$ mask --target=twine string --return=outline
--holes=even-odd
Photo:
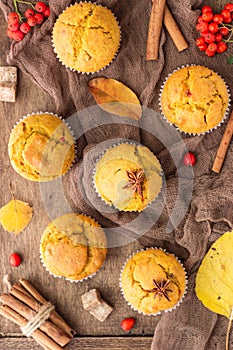
[[[25,326],[21,327],[21,330],[24,335],[28,337],[30,337],[32,333],[40,327],[50,316],[51,311],[53,311],[55,307],[55,306],[48,302],[40,307],[36,315],[30,320],[28,322]]]

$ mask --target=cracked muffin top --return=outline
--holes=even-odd
[[[104,7],[89,3],[78,3],[67,8],[58,18],[53,29],[53,45],[58,58],[68,67],[75,70],[88,73],[97,71],[108,65],[114,58],[120,46],[120,28],[112,12],[108,9]]]
[[[121,278],[121,286],[123,294],[125,298],[131,306],[134,309],[145,314],[151,314],[151,315],[159,313],[160,311],[172,309],[181,301],[185,293],[186,287],[186,274],[182,265],[176,258],[175,256],[160,249],[152,248],[137,253],[128,260],[122,271]]]
[[[120,144],[108,149],[101,158],[97,161],[94,178],[95,187],[100,196],[106,203],[115,207],[120,210],[127,211],[141,211],[159,195],[162,185],[161,165],[158,160],[152,152],[146,147],[141,145],[127,144]]]
[[[8,147],[9,158],[13,167],[20,175],[29,180],[42,182],[52,180],[66,173],[72,164],[75,156],[75,143],[72,135],[67,125],[57,116],[47,113],[41,114],[34,114],[25,118],[15,126],[11,132]]]
[[[41,238],[40,251],[42,261],[51,274],[56,276],[65,277],[71,280],[79,281],[97,272],[103,264],[107,254],[107,242],[105,234],[100,225],[93,219],[84,215],[72,213],[73,214],[66,214],[57,218],[47,226]]]
[[[200,66],[189,66],[178,70],[171,74],[166,81],[161,96],[161,105],[162,111],[167,120],[178,127],[182,131],[193,134],[203,133],[214,128],[222,121],[227,109],[229,101],[228,93],[226,85],[222,78],[213,71],[206,67]]]

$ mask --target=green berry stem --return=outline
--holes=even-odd
[[[34,9],[35,9],[35,5],[34,7],[33,3],[21,0],[16,0],[16,2],[28,5],[32,7]]]
[[[15,11],[18,15],[21,23],[22,21],[22,17],[18,9],[17,0],[13,0],[13,4],[14,4]]]

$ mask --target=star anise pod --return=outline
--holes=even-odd
[[[128,178],[128,183],[122,189],[131,188],[133,189],[133,193],[138,193],[141,197],[143,201],[144,199],[142,191],[142,183],[144,179],[144,171],[141,169],[135,172],[126,170]]]
[[[159,283],[153,279],[153,283],[155,287],[151,290],[148,291],[150,292],[154,292],[154,299],[157,295],[158,296],[160,301],[163,296],[169,301],[170,301],[170,299],[168,295],[168,292],[172,292],[172,290],[167,288],[169,285],[171,280],[167,279],[169,280],[165,281],[163,280]]]

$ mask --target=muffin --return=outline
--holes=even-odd
[[[197,134],[204,133],[218,126],[224,118],[229,102],[229,96],[227,87],[223,79],[213,71],[206,67],[200,66],[187,66],[172,73],[167,79],[162,90],[160,100],[162,112],[167,120],[168,121],[178,127],[178,129],[184,132],[192,134]]]
[[[142,251],[141,251],[130,257],[123,268],[120,279],[120,283],[123,295],[126,300],[132,308],[140,313],[148,315],[155,315],[163,311],[170,311],[176,307],[181,301],[186,291],[186,274],[182,265],[176,258],[175,256],[160,249],[152,248]]]
[[[38,114],[33,114],[22,119],[13,129],[10,135],[8,150],[10,160],[13,167],[18,174],[29,180],[42,182],[52,180],[66,173],[74,161],[75,153],[75,143],[69,127],[57,116],[49,113],[40,113]]]
[[[97,161],[94,176],[94,183],[96,190],[99,195],[106,203],[115,207],[120,210],[127,211],[141,211],[159,195],[162,185],[161,167],[158,160],[154,155],[147,147],[140,145],[123,143],[108,149],[101,158]]]
[[[120,46],[120,28],[112,12],[107,8],[91,3],[77,3],[69,7],[58,17],[53,29],[53,44],[55,52],[62,63],[68,67],[77,71],[86,73],[95,72],[107,66],[114,58]]]
[[[41,259],[47,270],[56,277],[64,277],[73,281],[80,281],[94,275],[100,268],[105,260],[107,252],[107,242],[105,234],[103,230],[97,222],[91,218],[81,214],[70,213],[59,217],[49,224],[42,235],[40,247]]]

